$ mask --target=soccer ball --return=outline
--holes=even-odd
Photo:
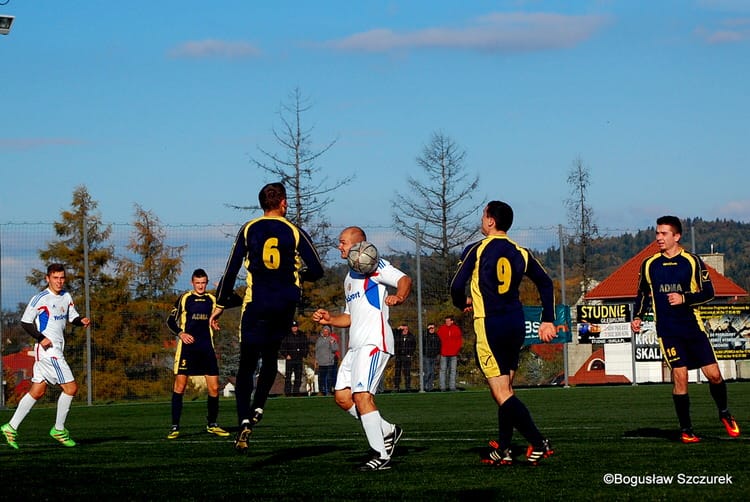
[[[371,243],[366,241],[362,241],[353,245],[349,250],[347,260],[351,269],[358,273],[365,275],[373,273],[378,268],[379,256],[377,248]]]

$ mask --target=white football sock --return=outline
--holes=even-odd
[[[375,411],[360,416],[361,423],[366,435],[369,444],[371,448],[379,453],[382,459],[390,458],[385,449],[384,439],[381,428],[381,422],[382,420],[379,411]]]
[[[382,433],[384,437],[388,435],[393,433],[395,429],[395,425],[392,424],[381,417],[381,421],[380,425]]]
[[[31,395],[27,393],[20,401],[14,414],[10,420],[9,423],[13,429],[17,430],[24,419],[29,412],[33,407],[37,401]]]
[[[359,415],[356,409],[356,407],[357,406],[353,405],[347,410],[346,409],[347,413],[348,413],[356,419],[359,419]]]
[[[66,418],[71,406],[72,401],[74,398],[74,396],[62,392],[59,397],[57,407],[56,420],[55,425],[55,429],[60,430],[64,430]]]

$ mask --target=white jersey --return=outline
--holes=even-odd
[[[65,344],[64,331],[67,321],[81,317],[74,306],[73,300],[70,294],[63,290],[58,296],[47,288],[36,295],[31,299],[24,312],[21,322],[34,323],[39,331],[53,343],[46,351],[37,345],[35,349],[36,359],[49,358],[62,358]]]
[[[349,348],[354,349],[367,345],[377,346],[383,352],[392,354],[394,340],[392,330],[389,324],[389,307],[384,303],[387,292],[386,286],[397,287],[398,280],[405,274],[393,266],[386,260],[380,259],[376,272],[368,276],[363,275],[350,270],[344,281],[344,287],[346,302],[345,313],[350,314],[351,320],[349,339]]]

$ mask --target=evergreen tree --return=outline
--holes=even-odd
[[[182,253],[187,246],[170,246],[165,243],[166,233],[159,219],[152,211],[147,211],[136,203],[135,212],[134,231],[126,248],[135,253],[138,260],[122,258],[119,264],[119,272],[125,276],[133,286],[135,299],[144,298],[156,299],[172,292],[175,284],[182,270]]]
[[[89,284],[92,296],[98,291],[112,285],[114,279],[107,273],[108,268],[115,258],[113,245],[107,244],[111,231],[111,225],[104,225],[97,209],[98,204],[91,196],[85,186],[81,185],[74,190],[71,209],[61,211],[61,221],[54,223],[54,230],[59,239],[48,243],[46,248],[39,251],[39,256],[44,265],[43,269],[33,269],[27,279],[28,283],[40,288],[46,287],[46,267],[49,263],[58,262],[66,265],[66,288],[81,296],[84,292],[84,232],[87,248],[89,267]]]

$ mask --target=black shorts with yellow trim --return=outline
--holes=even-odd
[[[219,374],[217,359],[215,353],[212,349],[204,350],[185,350],[184,346],[176,355],[174,369],[174,374],[193,376],[199,376],[204,375],[215,376]]]
[[[511,371],[518,370],[520,350],[523,345],[525,337],[525,319],[521,310],[520,314],[508,314],[475,319],[474,324],[476,336],[476,353],[478,364],[486,378],[490,378],[502,375],[509,375]]]
[[[707,334],[697,329],[696,332],[677,336],[659,335],[659,341],[663,357],[665,361],[670,368],[686,367],[689,369],[697,369],[717,362],[716,356]]]

